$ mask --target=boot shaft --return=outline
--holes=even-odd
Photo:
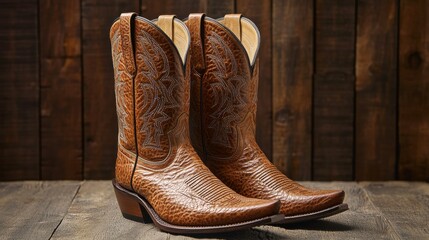
[[[110,32],[113,66],[114,71],[116,108],[118,121],[118,145],[122,146],[125,149],[135,153],[136,152],[135,137],[135,131],[134,127],[135,123],[134,115],[135,111],[133,98],[134,92],[135,64],[133,57],[133,52],[131,38],[131,26],[134,21],[134,16],[130,13],[126,14],[122,14],[120,18],[112,25]]]
[[[192,126],[191,130],[192,142],[202,158],[205,159],[209,156],[219,159],[228,159],[241,153],[241,151],[248,141],[254,141],[256,114],[258,75],[258,63],[257,54],[259,46],[259,33],[255,25],[249,20],[238,15],[227,15],[218,21],[204,16],[191,14],[186,23],[191,32],[192,50],[192,61],[191,90],[192,94],[190,119]]]
[[[150,21],[141,17],[137,17],[133,14],[123,14],[112,26],[110,32],[115,79],[115,91],[118,122],[118,145],[129,153],[137,155],[148,163],[159,163],[165,161],[174,147],[189,140],[188,126],[189,104],[189,62],[188,51],[190,43],[190,37],[186,27],[183,23],[172,16],[162,16],[158,19]]]

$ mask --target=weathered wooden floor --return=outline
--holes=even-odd
[[[218,234],[195,236],[187,236],[173,235],[161,232],[151,224],[143,224],[124,219],[119,211],[110,181],[50,181],[38,182],[31,181],[27,182],[0,182],[0,239],[148,239],[152,240],[165,239],[217,238],[222,239],[375,239],[429,239],[429,183],[391,182],[364,182],[360,183],[346,182],[332,182],[328,183],[314,182],[303,182],[306,186],[325,188],[343,188],[346,192],[346,202],[350,205],[350,210],[339,215],[324,219],[301,224],[287,225],[279,227],[269,226],[263,226],[243,231],[225,234]]]

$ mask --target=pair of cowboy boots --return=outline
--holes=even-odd
[[[259,31],[251,21],[237,14],[230,14],[221,19],[215,20],[200,14],[192,14],[183,22],[171,15],[163,15],[151,21],[132,13],[124,13],[113,23],[110,33],[115,80],[116,105],[118,120],[118,149],[115,176],[113,183],[118,203],[124,217],[143,222],[152,222],[163,231],[174,233],[206,233],[230,231],[266,224],[296,222],[329,216],[347,210],[347,205],[343,203],[344,192],[333,190],[310,190],[289,179],[274,167],[260,149],[255,140],[255,121],[257,104]]]

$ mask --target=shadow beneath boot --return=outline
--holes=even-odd
[[[298,223],[294,223],[277,225],[275,226],[283,228],[285,229],[296,230],[300,229],[301,230],[310,230],[331,231],[333,232],[338,231],[349,231],[354,229],[354,227],[346,224],[332,221],[331,220],[319,219],[320,220],[305,221],[307,222]]]
[[[287,239],[284,235],[280,235],[270,230],[265,228],[256,227],[249,229],[243,230],[224,233],[203,234],[199,234],[183,235],[181,236],[186,236],[198,239],[216,239],[237,240],[242,240],[244,239],[249,240],[256,239],[254,240],[265,239]],[[276,228],[271,226],[270,226],[269,228]]]

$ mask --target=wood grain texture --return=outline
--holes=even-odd
[[[113,20],[122,12],[134,11],[151,20],[161,14],[175,14],[180,18],[186,18],[190,12],[205,12],[209,17],[218,18],[227,13],[239,12],[256,23],[261,33],[259,99],[257,117],[257,140],[268,157],[289,177],[300,180],[381,180],[396,179],[429,181],[429,112],[429,60],[429,3],[425,0],[328,0],[270,0],[262,1],[240,0],[168,0],[164,1],[132,0],[105,1],[97,0],[3,0],[1,4],[0,43],[0,180],[40,179],[111,179],[113,175],[116,153],[117,131],[110,43],[108,33]]]
[[[113,68],[111,57],[111,52],[109,34],[110,27],[114,19],[118,17],[123,12],[139,12],[139,0],[121,0],[112,2],[100,0],[82,0],[82,36],[84,40],[82,45],[83,55],[83,79],[84,89],[83,93],[84,101],[84,178],[87,179],[107,179],[113,177],[117,146],[117,122],[115,106]]]
[[[332,1],[322,0],[316,0],[315,19],[316,24],[315,49],[315,70],[313,100],[314,105],[313,140],[313,179],[318,180],[352,180],[354,176],[353,162],[354,154],[354,89],[355,79],[354,75],[355,55],[355,38],[356,4],[355,0],[336,0]]]
[[[314,10],[313,1],[285,1],[275,0],[273,6],[273,17],[275,20],[273,23],[273,44],[273,142],[275,143],[273,153],[273,161],[279,169],[293,179],[306,180],[310,180],[311,176],[312,140],[311,135],[312,127],[312,87],[313,57],[313,14]]]
[[[234,12],[234,0],[221,0],[223,1],[209,0],[194,1],[192,0],[181,0],[179,4],[177,0],[155,1],[142,0],[141,7],[141,15],[151,20],[163,14],[172,14],[176,15],[180,19],[187,18],[190,13],[206,13],[206,15],[212,18],[216,18],[223,17],[224,14]]]
[[[144,224],[124,219],[119,210],[110,181],[87,181],[83,182],[69,181],[54,181],[50,182],[16,182],[0,183],[0,210],[2,214],[0,218],[0,239],[133,239],[199,239],[203,238],[218,239],[427,239],[429,235],[428,223],[429,211],[429,184],[421,182],[414,183],[406,182],[363,182],[358,184],[353,182],[300,182],[305,186],[314,188],[329,189],[343,189],[346,193],[345,201],[349,204],[350,210],[338,215],[326,219],[297,224],[274,226],[263,226],[243,231],[221,234],[214,234],[190,236],[174,235],[162,232],[152,224]]]
[[[265,1],[237,0],[236,3],[236,12],[241,14],[255,23],[260,32],[261,40],[261,44],[259,50],[259,73],[258,96],[256,138],[258,144],[269,159],[272,159],[272,98],[273,100],[272,91],[272,56],[271,45],[272,28],[271,30],[272,22],[272,12],[271,14],[272,6],[272,0]]]
[[[160,15],[167,14],[176,15],[177,18],[182,19],[186,18],[191,13],[204,12],[204,8],[203,1],[182,0],[179,5],[176,0],[157,1],[153,1],[143,0],[141,4],[141,14],[146,18],[151,20],[156,18]]]
[[[358,0],[356,63],[356,106],[355,165],[356,180],[386,180],[395,179],[397,123],[396,125],[397,107],[396,101],[397,97],[397,29],[398,25],[397,0],[382,0],[378,1],[364,0]]]
[[[18,182],[0,183],[0,210],[1,214],[0,219],[0,239],[49,239],[56,227],[60,224],[66,213],[74,197],[80,186],[80,182],[69,182],[63,181],[59,182],[53,181],[48,182]]]
[[[340,214],[324,219],[305,223],[288,225],[287,228],[288,236],[292,239],[380,239],[398,239],[396,231],[387,220],[381,216],[379,211],[375,205],[370,201],[364,189],[354,182],[300,182],[305,186],[312,188],[323,189],[343,189],[345,192],[345,198],[344,202],[349,205],[349,210]]]
[[[235,12],[236,2],[235,0],[221,0],[223,1],[215,0],[202,0],[204,1],[199,1],[201,2],[203,11],[207,14],[207,16],[214,18],[220,18],[229,13],[233,13]]]
[[[82,110],[81,47],[80,0],[57,1],[53,0],[40,0],[39,5],[40,12],[39,21],[41,26],[40,33],[41,79],[40,83],[41,93],[41,107],[40,112],[41,120],[41,179],[83,179],[82,166]]]
[[[415,186],[424,187],[428,187],[427,183],[423,185],[418,183],[398,182],[391,184],[384,182],[375,183],[365,182],[360,184],[368,194],[370,200],[380,212],[382,217],[386,218],[394,229],[397,235],[402,239],[429,239],[429,195]]]
[[[0,37],[1,41],[0,54],[0,104],[1,108],[0,127],[0,180],[39,179],[39,163],[40,159],[39,154],[39,76],[38,27],[37,23],[38,17],[38,10],[37,0],[8,0],[2,2],[0,10]]]
[[[429,181],[429,148],[427,143],[429,142],[429,44],[429,1],[420,0],[414,1],[401,1],[400,10],[399,59],[399,149],[398,178],[406,180],[422,180]]]
[[[302,184],[312,188],[335,189],[344,189],[346,193],[345,201],[349,204],[350,210],[338,215],[322,220],[313,221],[305,223],[274,226],[263,226],[243,231],[221,234],[210,234],[190,236],[174,235],[162,232],[152,224],[144,224],[124,219],[117,205],[110,181],[86,181],[82,185],[62,222],[53,234],[52,239],[188,239],[301,239],[425,239],[429,236],[427,226],[422,226],[427,222],[429,185],[425,183],[408,183],[398,182],[376,183],[332,182],[302,182]],[[411,219],[412,214],[418,214],[417,218]]]

